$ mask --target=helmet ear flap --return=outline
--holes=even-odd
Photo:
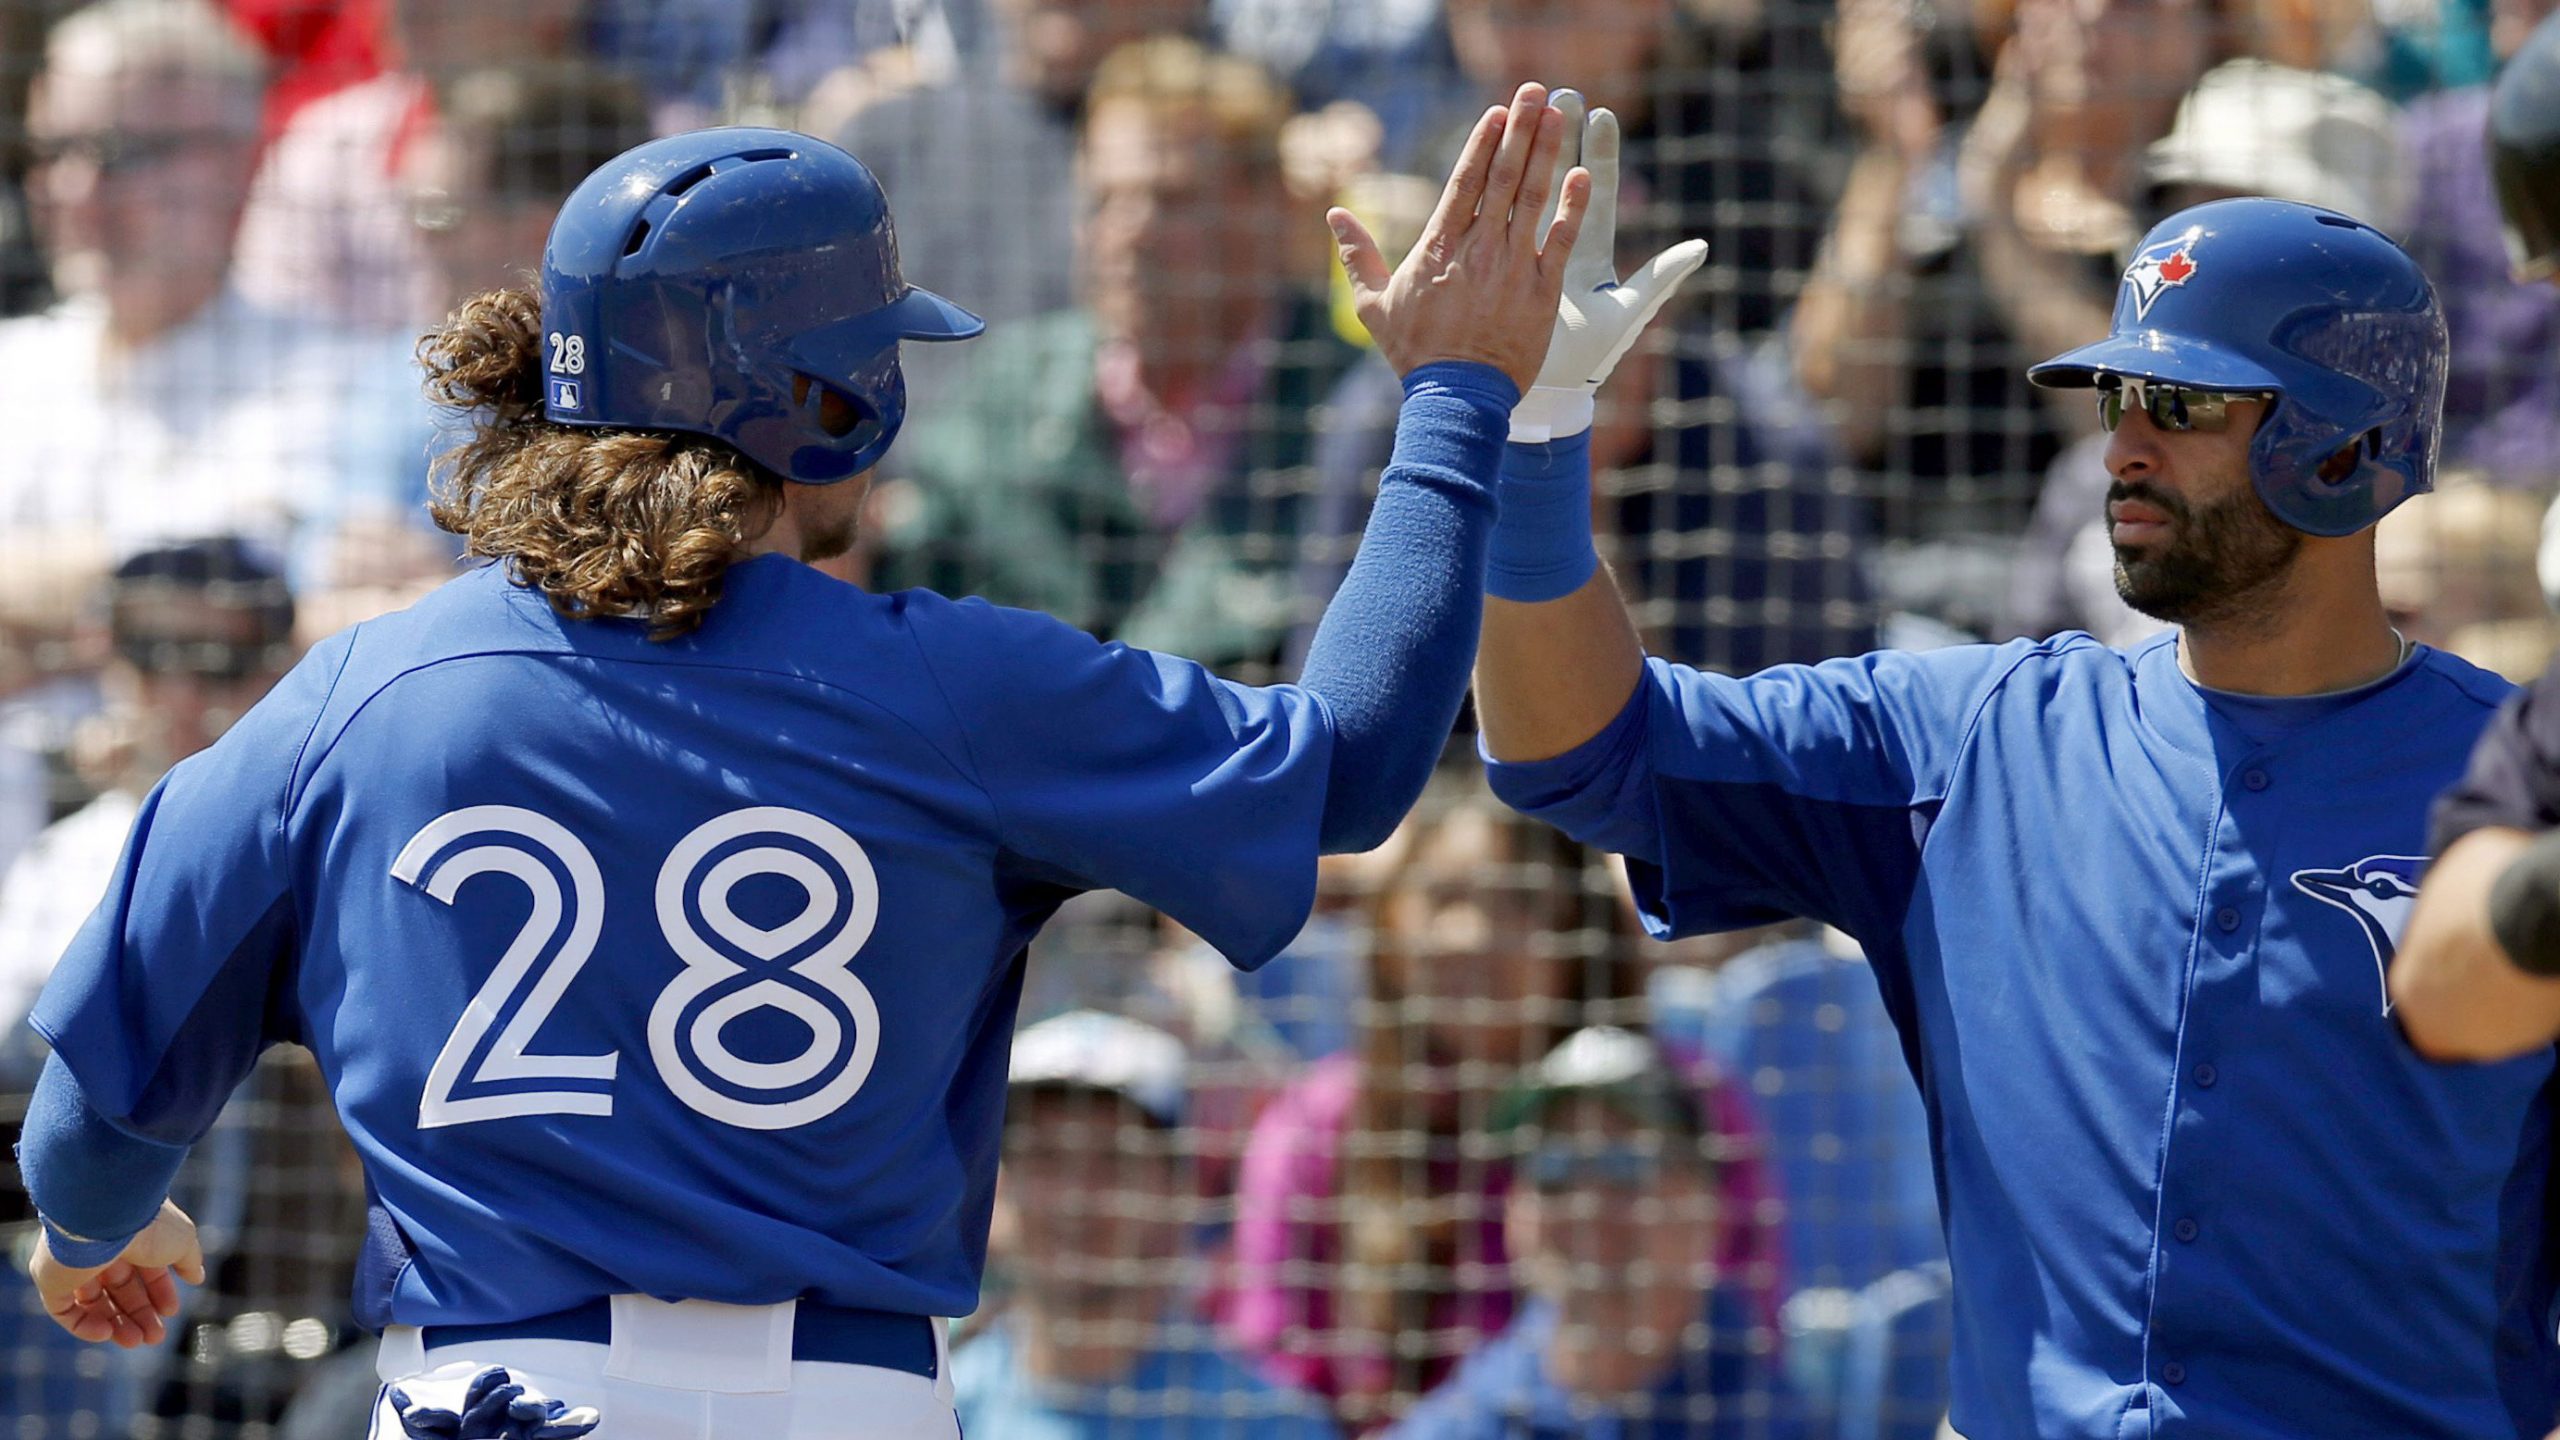
[[[789,392],[799,429],[816,446],[840,458],[829,470],[842,466],[845,479],[873,466],[886,454],[902,423],[905,410],[903,376],[893,363],[877,397],[862,387],[842,385],[805,371],[792,371]]]
[[[822,379],[803,372],[794,372],[791,397],[799,408],[803,424],[833,440],[842,441],[854,436],[864,424],[878,424],[878,417],[857,397]]]

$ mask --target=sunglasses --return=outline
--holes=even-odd
[[[207,131],[155,133],[111,131],[96,134],[39,141],[32,146],[33,158],[38,167],[56,165],[75,158],[87,160],[102,176],[110,177],[130,174],[166,165],[198,149],[218,144],[244,144],[248,142],[229,135]]]
[[[1548,1143],[1528,1153],[1521,1168],[1524,1180],[1539,1193],[1554,1194],[1580,1188],[1604,1188],[1630,1192],[1653,1188],[1674,1160],[1661,1144],[1630,1141],[1597,1145],[1585,1143]]]
[[[2111,433],[2117,429],[2129,404],[2146,412],[2154,425],[2165,431],[2221,433],[2229,426],[2231,401],[2266,398],[2258,392],[2227,392],[2179,387],[2128,377],[2117,377],[2111,385],[2102,383],[2097,396],[2102,429]]]

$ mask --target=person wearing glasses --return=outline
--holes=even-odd
[[[1389,1440],[1554,1440],[1585,1436],[1648,1440],[1788,1440],[1802,1434],[1799,1406],[1757,1316],[1748,1277],[1720,1268],[1719,1255],[1734,1232],[1755,1218],[1726,1205],[1734,1137],[1714,1124],[1701,1082],[1677,1067],[1651,1039],[1628,1030],[1601,1025],[1576,1032],[1545,1057],[1501,1102],[1493,1125],[1518,1141],[1517,1169],[1503,1211],[1505,1229],[1525,1297],[1514,1319],[1388,1431]]]
[[[424,414],[413,367],[396,388],[374,383],[383,341],[317,317],[269,309],[245,297],[234,282],[234,242],[257,169],[267,72],[251,41],[212,0],[99,0],[66,16],[50,30],[29,105],[30,197],[62,302],[44,313],[0,322],[0,435],[8,436],[0,476],[0,620],[37,646],[62,641],[76,624],[78,605],[118,562],[148,548],[211,533],[238,534],[286,555],[298,591],[340,495],[396,465],[401,426],[382,422],[383,413]]]
[[[1623,857],[1649,931],[1673,937],[1810,916],[1853,935],[1869,958],[1927,1106],[1953,1274],[1952,1427],[1969,1440],[2095,1440],[2099,1437],[2543,1436],[2560,1394],[2545,1213],[2552,1049],[2489,1066],[2436,1067],[2402,1041],[2383,976],[2421,879],[2427,812],[2512,686],[2393,631],[2376,588],[2374,522],[2433,483],[2448,346],[2437,296],[2407,253],[2361,220],[2298,203],[2239,197],[2179,211],[2147,234],[2122,275],[2107,336],[2031,368],[2036,384],[2090,391],[2109,435],[2107,513],[2120,593],[2176,629],[2123,651],[2081,635],[1836,660],[1731,679],[1647,659],[1582,522],[1580,436],[1509,447],[1476,680],[1491,785],[1510,804]]]

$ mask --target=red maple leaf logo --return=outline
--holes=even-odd
[[[2183,248],[2158,263],[2158,272],[2164,284],[2173,285],[2181,284],[2195,272],[2196,266]]]

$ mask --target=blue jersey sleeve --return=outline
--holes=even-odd
[[[1870,941],[1897,931],[1916,879],[1918,851],[1968,727],[1998,679],[2037,647],[2021,642],[1916,653],[1887,651],[1808,666],[1779,666],[1739,681],[1654,659],[1627,707],[1607,729],[1573,751],[1536,763],[1488,765],[1492,787],[1507,803],[1584,841],[1624,856],[1647,929],[1664,936],[1736,929],[1802,915]]]
[[[1315,696],[1294,686],[1253,687],[1222,680],[1194,662],[1095,639],[1047,615],[911,592],[907,598],[916,640],[954,718],[962,745],[998,824],[1001,844],[1039,876],[1081,888],[1115,888],[1167,913],[1247,969],[1265,962],[1296,935],[1313,903],[1319,832],[1332,752],[1332,724]]]
[[[291,799],[320,708],[352,645],[352,632],[320,646],[212,747],[178,765],[145,800],[108,891],[59,963],[30,1019],[68,1067],[95,1113],[121,1130],[165,1144],[191,1144],[210,1127],[229,1095],[270,1042],[298,1038],[291,989],[299,926],[287,824]]]

